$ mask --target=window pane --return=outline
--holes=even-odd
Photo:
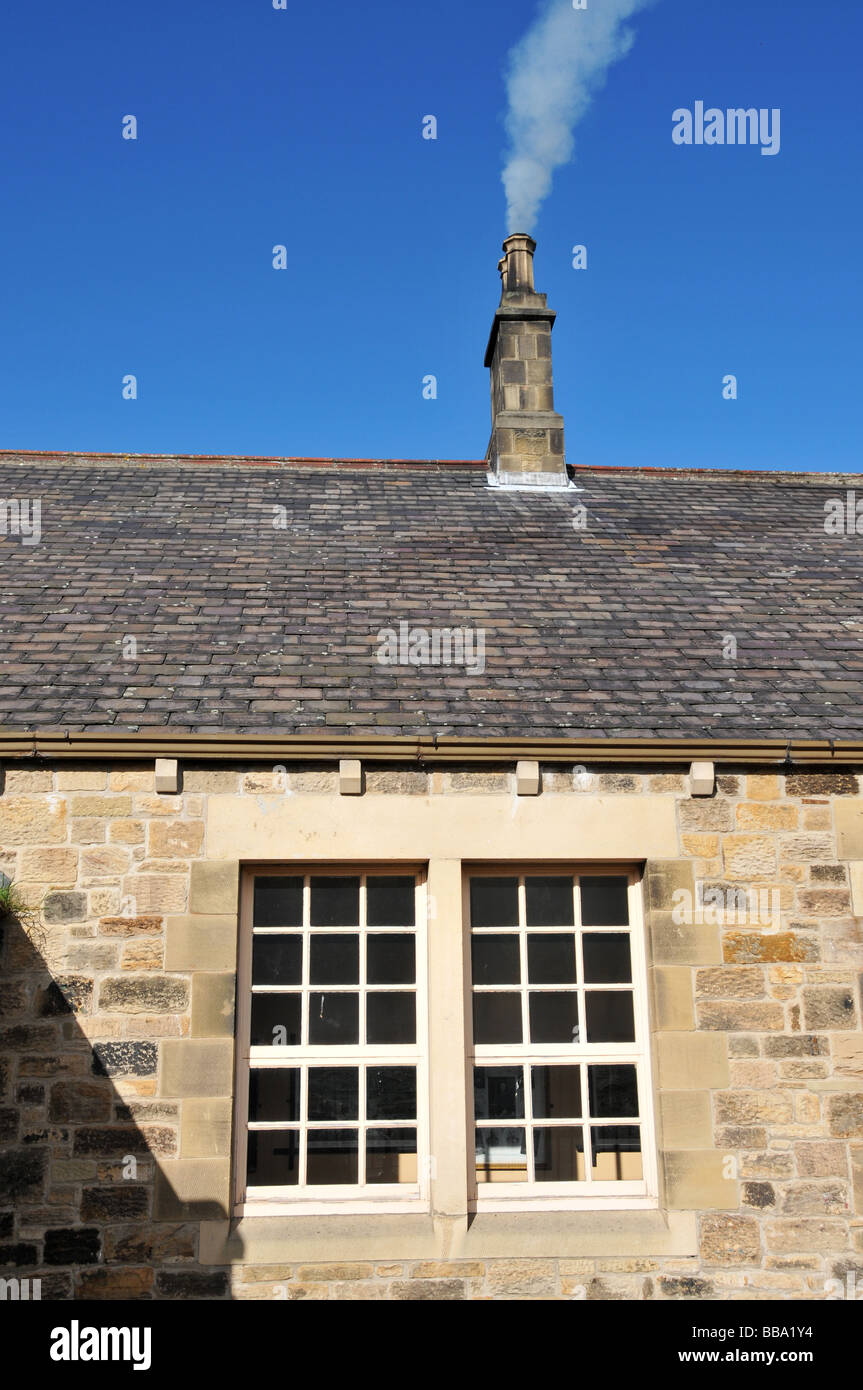
[[[474,1093],[475,1113],[476,1119],[518,1119],[524,1117],[524,1089],[523,1068],[519,1066],[504,1067],[474,1067]]]
[[[584,1155],[584,1135],[581,1127],[538,1127],[533,1130],[535,1177],[536,1182],[565,1182],[586,1180],[586,1169]]]
[[[253,1068],[250,1072],[249,1097],[249,1120],[254,1121],[299,1121],[300,1071],[294,1068]]]
[[[476,1175],[478,1183],[495,1182],[527,1182],[527,1164],[524,1128],[483,1128],[476,1129]]]
[[[475,877],[470,880],[471,922],[473,927],[492,926],[518,926],[518,879],[514,877],[505,878],[491,877]]]
[[[635,1126],[602,1126],[591,1128],[591,1141],[593,1152],[593,1179],[600,1181],[639,1181],[643,1176],[639,1127]]]
[[[358,1088],[358,1070],[354,1068],[331,1068],[311,1067],[308,1072],[308,1120],[313,1121],[338,1120],[357,1120],[359,1115]]]
[[[415,994],[406,992],[389,992],[385,993],[369,993],[367,997],[367,1043],[372,1044],[412,1044],[416,1042],[416,1015]]]
[[[367,1096],[367,1119],[372,1120],[391,1120],[416,1119],[417,1094],[416,1071],[415,1067],[369,1067],[366,1074]]]
[[[532,1066],[531,1072],[533,1114],[536,1119],[551,1119],[578,1118],[582,1115],[580,1071],[579,1066]]]
[[[356,1130],[309,1130],[307,1134],[307,1183],[311,1185],[354,1184],[358,1181],[358,1135]]]
[[[293,993],[257,994],[252,995],[250,1042],[252,1046],[295,1046],[300,1043],[301,1025],[301,996]]]
[[[473,995],[473,1027],[475,1044],[522,1043],[521,994],[483,994]]]
[[[624,876],[590,876],[580,878],[581,910],[582,924],[586,926],[624,925],[628,924],[628,879]]]
[[[525,878],[526,898],[526,921],[528,926],[566,926],[574,924],[573,894],[573,877],[548,877],[530,876]]]
[[[471,939],[472,977],[474,985],[509,984],[520,984],[520,976],[519,939],[517,935],[498,935],[472,934]]]
[[[247,1180],[250,1186],[280,1186],[297,1184],[299,1177],[299,1136],[296,1131],[284,1130],[250,1130],[248,1134],[247,1157]]]
[[[585,981],[589,983],[626,983],[632,980],[629,936],[621,933],[610,934],[584,933],[583,938],[584,965]]]
[[[575,941],[573,935],[529,934],[527,939],[528,959],[528,981],[533,984],[574,983],[576,979]]]
[[[415,939],[412,934],[375,934],[367,938],[367,978],[369,984],[387,984],[414,983],[416,976],[416,962]]]
[[[369,876],[367,878],[367,925],[372,926],[415,926],[415,880],[413,876]]]
[[[415,1183],[417,1179],[417,1132],[413,1129],[368,1129],[366,1139],[366,1182],[371,1183]]]
[[[358,1043],[358,995],[354,993],[311,993],[309,997],[309,1044],[340,1045],[354,1045]]]
[[[271,936],[253,936],[252,984],[291,985],[300,985],[302,976],[302,937],[298,934]]]
[[[638,1115],[637,1080],[636,1066],[628,1064],[590,1066],[588,1070],[588,1082],[590,1098],[590,1113],[593,1118],[633,1117]]]
[[[310,983],[314,985],[333,984],[356,984],[359,980],[359,936],[350,934],[331,935],[313,934],[310,938]]]
[[[530,1039],[532,1043],[571,1043],[579,1041],[578,1014],[578,1000],[575,992],[549,992],[537,993],[531,992],[529,997]]]
[[[273,876],[268,877],[256,877],[254,883],[254,898],[253,925],[257,927],[302,926],[302,899],[303,877]]]
[[[631,1042],[635,1039],[632,994],[628,991],[613,992],[593,990],[586,994],[587,1041],[591,1043],[606,1042]]]
[[[311,878],[311,910],[310,921],[312,926],[357,926],[359,922],[359,894],[360,878],[355,876],[347,877],[322,876]]]

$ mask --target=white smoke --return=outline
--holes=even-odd
[[[571,159],[574,146],[574,128],[588,107],[595,92],[603,85],[609,65],[625,56],[634,42],[634,31],[623,26],[623,21],[653,0],[587,0],[587,8],[575,9],[572,0],[545,0],[535,24],[509,53],[506,81],[508,100],[506,124],[510,147],[502,178],[508,202],[508,231],[531,232],[541,204],[550,191],[554,171]]]

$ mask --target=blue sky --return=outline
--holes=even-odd
[[[0,339],[0,449],[423,458],[482,458],[491,425],[483,350],[500,291],[496,265],[506,228],[502,184],[505,55],[537,14],[533,0],[299,4],[277,12],[270,0],[6,1],[0,20],[3,207],[0,244],[4,330]],[[725,0],[724,4],[658,0],[631,20],[638,36],[577,129],[574,161],[560,171],[537,224],[537,283],[559,314],[554,335],[556,405],[565,415],[568,459],[583,464],[858,470],[861,457],[861,139],[859,63],[863,18],[858,0]],[[672,111],[696,102],[781,109],[781,153],[764,158],[757,147],[684,147],[671,142]],[[288,245],[294,268],[273,270],[272,246]],[[571,269],[572,245],[588,246],[588,270]],[[140,122],[137,142],[120,138],[127,113]],[[725,374],[738,376],[739,399],[722,400]],[[438,117],[438,140],[420,138],[426,114]],[[137,376],[138,400],[122,400],[123,376]],[[423,400],[422,379],[437,376],[438,399]]]

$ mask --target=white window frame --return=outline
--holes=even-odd
[[[244,865],[240,898],[240,930],[238,978],[233,1214],[238,1217],[324,1214],[338,1211],[353,1213],[402,1213],[413,1210],[429,1210],[429,1156],[428,1008],[426,865],[387,862],[289,863]],[[341,1047],[323,1045],[275,1046],[250,1046],[254,881],[256,877],[303,877],[303,993],[309,992],[308,960],[310,877],[355,875],[361,878],[359,933],[362,941],[367,934],[365,875],[415,877],[415,926],[400,930],[414,935],[416,950],[416,1044],[363,1044]],[[301,1117],[305,1114],[306,1078],[310,1066],[355,1067],[359,1070],[360,1118],[355,1122],[256,1122],[255,1129],[295,1129],[301,1134],[307,1129],[358,1129],[361,1137],[365,1124],[365,1071],[369,1065],[414,1065],[417,1079],[417,1121],[368,1122],[368,1128],[417,1129],[417,1179],[414,1183],[303,1185],[246,1189],[249,1085],[252,1064],[301,1070]],[[365,987],[365,952],[361,949],[361,984],[330,989],[363,994]],[[375,991],[404,992],[405,986],[374,986]],[[371,928],[369,934],[399,932],[399,928]]]
[[[468,995],[466,1012],[470,1130],[468,1138],[469,1173],[468,1178],[469,1209],[473,1212],[656,1208],[658,1190],[645,944],[640,870],[628,864],[502,862],[464,865],[463,911],[466,946],[466,975]],[[538,989],[527,984],[526,953],[528,932],[546,932],[554,929],[526,926],[524,876],[572,876],[574,883],[574,928],[557,929],[563,935],[575,930],[580,1027],[586,1030],[580,896],[577,879],[592,876],[626,876],[632,984],[602,985],[603,990],[632,991],[635,1039],[632,1043],[493,1044],[477,1045],[473,1042],[473,987],[471,957],[470,879],[478,877],[518,877],[522,1011],[525,1025],[529,993]],[[637,1125],[641,1132],[642,1180],[598,1181],[590,1177],[589,1150],[585,1149],[586,1181],[554,1183],[539,1182],[479,1183],[476,1176],[476,1127],[473,1097],[473,1066],[556,1065],[564,1060],[580,1066],[582,1110],[588,1108],[587,1065],[624,1063],[636,1065],[639,1107],[638,1119],[612,1122]],[[479,1122],[484,1128],[524,1128],[528,1165],[532,1162],[532,1098],[530,1085],[524,1085],[524,1119]],[[539,1126],[581,1127],[589,1139],[592,1118],[536,1121]],[[492,935],[516,931],[513,927],[478,929]],[[501,986],[478,986],[480,992],[497,993]],[[583,930],[613,933],[616,929],[588,926]],[[552,992],[561,986],[546,986]]]

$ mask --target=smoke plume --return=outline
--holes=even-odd
[[[572,0],[543,0],[541,11],[531,29],[509,53],[506,80],[508,103],[506,125],[510,146],[502,177],[508,204],[507,230],[527,233],[533,229],[541,203],[550,191],[554,170],[570,160],[574,146],[574,128],[585,112],[595,92],[603,85],[609,66],[627,54],[636,36],[622,22],[652,0],[586,0],[588,8],[576,9]]]

